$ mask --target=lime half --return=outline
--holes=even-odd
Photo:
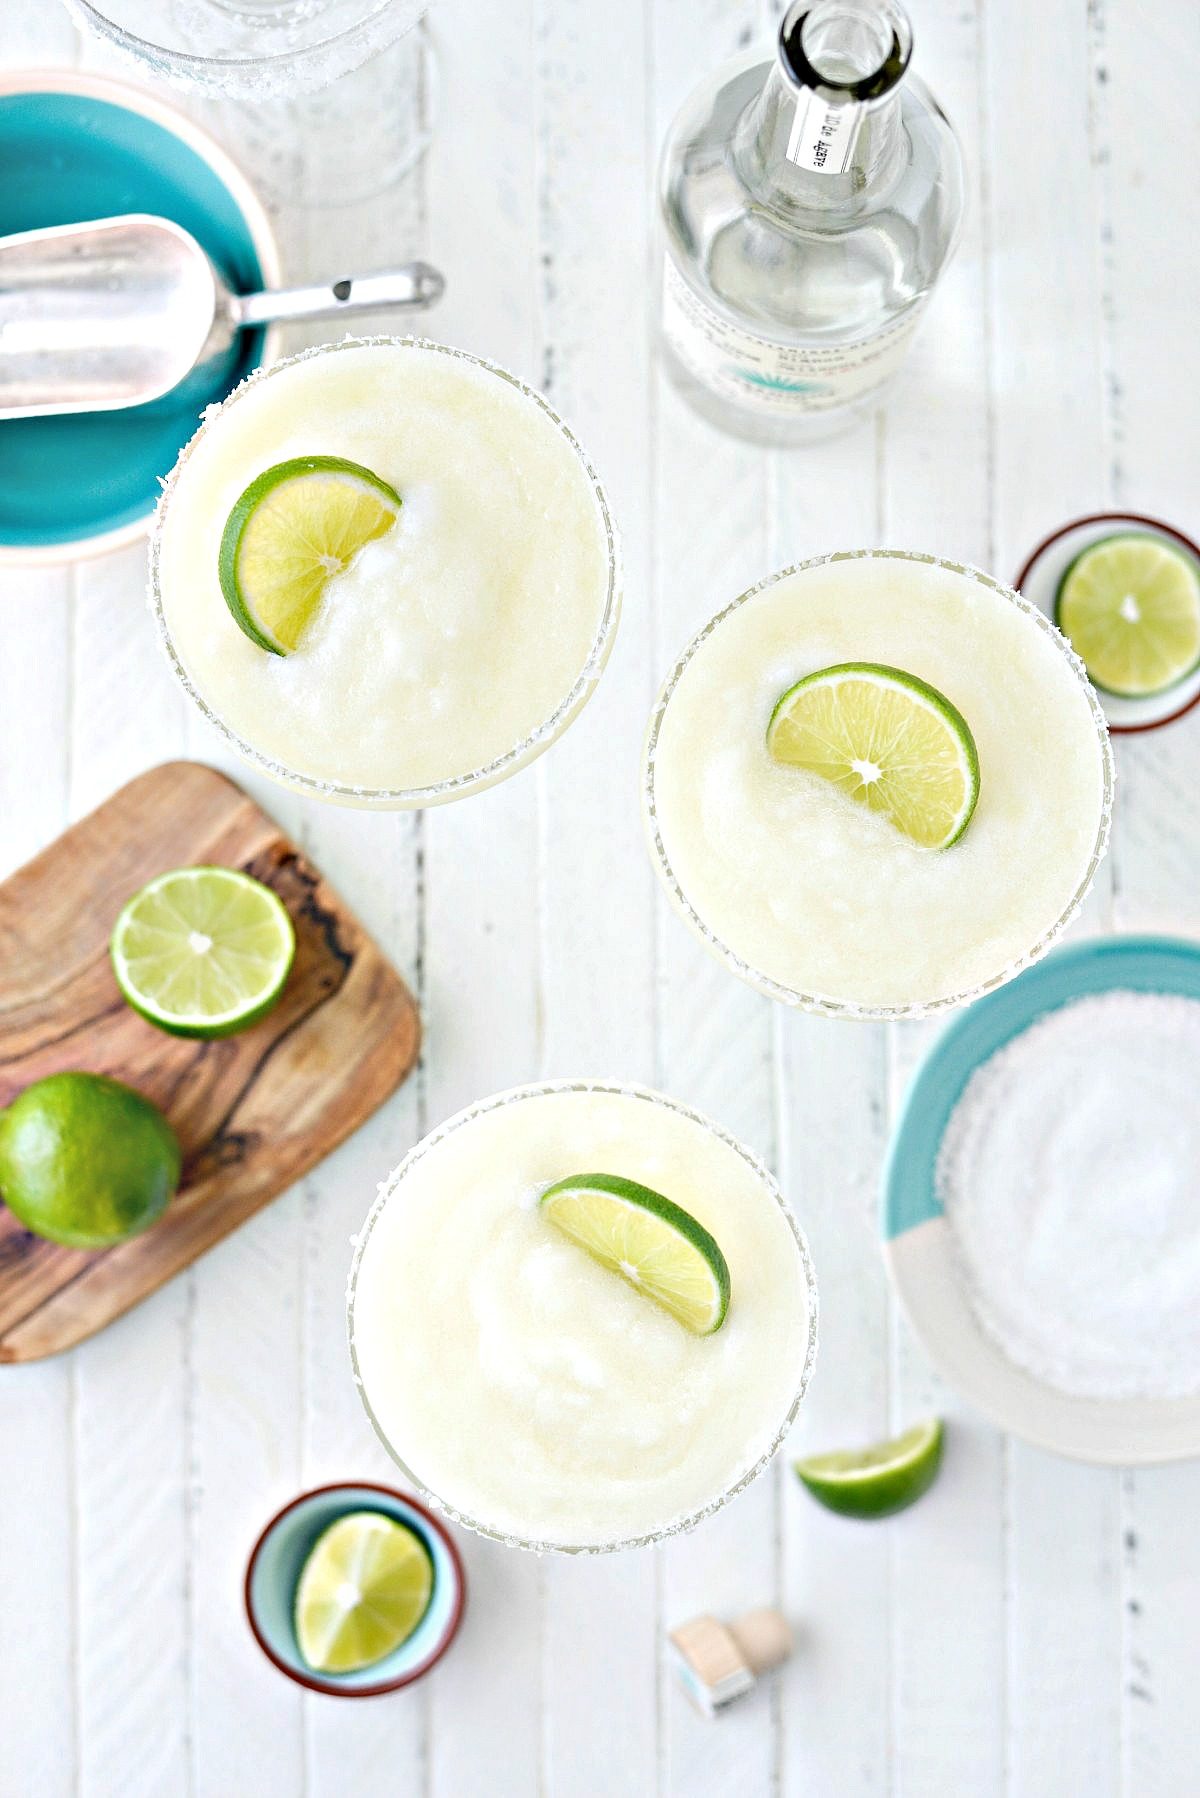
[[[284,656],[296,649],[316,613],[329,580],[346,569],[364,545],[386,534],[395,523],[401,506],[400,496],[370,470],[341,458],[306,455],[269,467],[243,492],[228,516],[217,559],[220,585],[230,611],[243,632],[262,649]]]
[[[1155,534],[1136,532],[1109,536],[1087,547],[1068,567],[1055,596],[1055,618],[1098,687],[1119,697],[1153,696],[1176,684],[1200,665],[1200,570],[1190,556]]]
[[[433,1564],[426,1546],[413,1530],[383,1513],[360,1511],[345,1514],[321,1533],[306,1559],[297,1585],[294,1604],[294,1626],[297,1644],[305,1663],[316,1672],[345,1673],[373,1665],[394,1651],[414,1633],[430,1606],[434,1584]]]
[[[874,1519],[888,1516],[909,1507],[931,1487],[941,1463],[943,1446],[943,1425],[940,1419],[930,1419],[895,1438],[859,1451],[844,1451],[815,1456],[795,1463],[795,1472],[811,1494],[828,1509],[855,1519]]]
[[[278,897],[262,883],[235,869],[201,866],[170,871],[151,881],[129,900],[118,918],[109,947],[117,982],[127,1003],[149,1022],[174,1035],[207,1039],[230,1035],[260,1020],[280,998],[293,960],[295,939],[290,917]]]
[[[573,1176],[548,1188],[539,1204],[545,1217],[595,1259],[665,1309],[694,1334],[706,1335],[719,1329],[727,1313],[730,1296],[730,1271],[717,1241],[690,1213],[654,1190],[624,1177],[593,1173]]]
[[[851,662],[816,672],[791,687],[777,702],[767,729],[767,747],[774,760],[804,769],[838,786],[847,796],[881,814],[920,848],[946,849],[963,835],[975,808],[979,790],[979,765],[974,739],[963,717],[945,696],[919,678],[893,667]]]

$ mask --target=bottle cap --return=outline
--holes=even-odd
[[[668,1638],[674,1653],[676,1669],[687,1693],[706,1716],[712,1716],[753,1688],[758,1675],[781,1664],[792,1653],[792,1633],[784,1617],[772,1608],[748,1612],[729,1625],[708,1614],[696,1617],[672,1630]]]
[[[789,1624],[780,1612],[771,1608],[762,1608],[748,1612],[728,1626],[730,1635],[734,1638],[748,1666],[757,1676],[780,1665],[793,1653],[794,1641]]]

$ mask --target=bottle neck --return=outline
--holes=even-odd
[[[853,207],[868,192],[890,178],[903,149],[899,90],[912,46],[906,16],[889,0],[796,0],[783,19],[776,62],[738,129],[735,151],[749,186],[765,203],[796,211],[833,211]]]

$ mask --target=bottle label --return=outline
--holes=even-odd
[[[727,320],[695,294],[668,257],[664,268],[662,332],[666,341],[684,367],[714,393],[778,416],[825,412],[869,396],[889,379],[901,362],[918,323],[924,302],[913,304],[900,319],[864,339],[825,346],[788,343]]]
[[[850,166],[865,109],[853,103],[829,104],[811,90],[798,97],[786,150],[787,159],[797,167],[812,173],[844,174]]]

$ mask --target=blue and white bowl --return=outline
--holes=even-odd
[[[1140,533],[1156,536],[1200,565],[1200,547],[1176,528],[1146,515],[1126,513],[1098,513],[1071,520],[1046,537],[1030,555],[1013,583],[1016,589],[1054,621],[1057,591],[1071,563],[1091,545],[1115,534]],[[1163,692],[1142,697],[1128,697],[1096,690],[1112,734],[1134,734],[1153,730],[1182,718],[1200,702],[1200,667]]]
[[[396,1691],[423,1676],[446,1653],[461,1623],[467,1593],[460,1555],[446,1528],[421,1505],[397,1491],[374,1484],[333,1484],[300,1495],[268,1522],[249,1559],[245,1581],[245,1604],[250,1627],[264,1653],[280,1671],[305,1688],[334,1696],[364,1698]],[[434,1573],[433,1592],[429,1608],[414,1633],[385,1659],[355,1672],[334,1675],[315,1672],[304,1662],[296,1642],[293,1615],[295,1593],[305,1561],[322,1532],[347,1512],[376,1511],[406,1526],[420,1537],[432,1558]]]
[[[0,72],[0,236],[133,212],[166,216],[196,237],[234,291],[249,292],[280,283],[279,258],[270,222],[252,187],[220,146],[174,107],[126,82],[63,70]],[[161,487],[206,406],[221,399],[255,367],[276,359],[278,328],[242,332],[235,354],[220,360],[201,390],[192,381],[149,405],[120,410],[0,421],[0,566],[61,564],[122,547],[147,532]]]
[[[894,1131],[883,1175],[881,1228],[885,1263],[901,1306],[929,1356],[948,1383],[1002,1429],[1046,1449],[1086,1462],[1121,1465],[1153,1464],[1200,1455],[1200,1397],[1096,1399],[1073,1396],[1046,1385],[1008,1359],[976,1317],[959,1268],[953,1240],[937,1194],[936,1167],[945,1129],[970,1077],[981,1064],[1046,1013],[1079,998],[1114,990],[1162,993],[1200,999],[1200,944],[1170,937],[1138,935],[1092,939],[1056,952],[967,1008],[942,1034],[915,1078]]]

